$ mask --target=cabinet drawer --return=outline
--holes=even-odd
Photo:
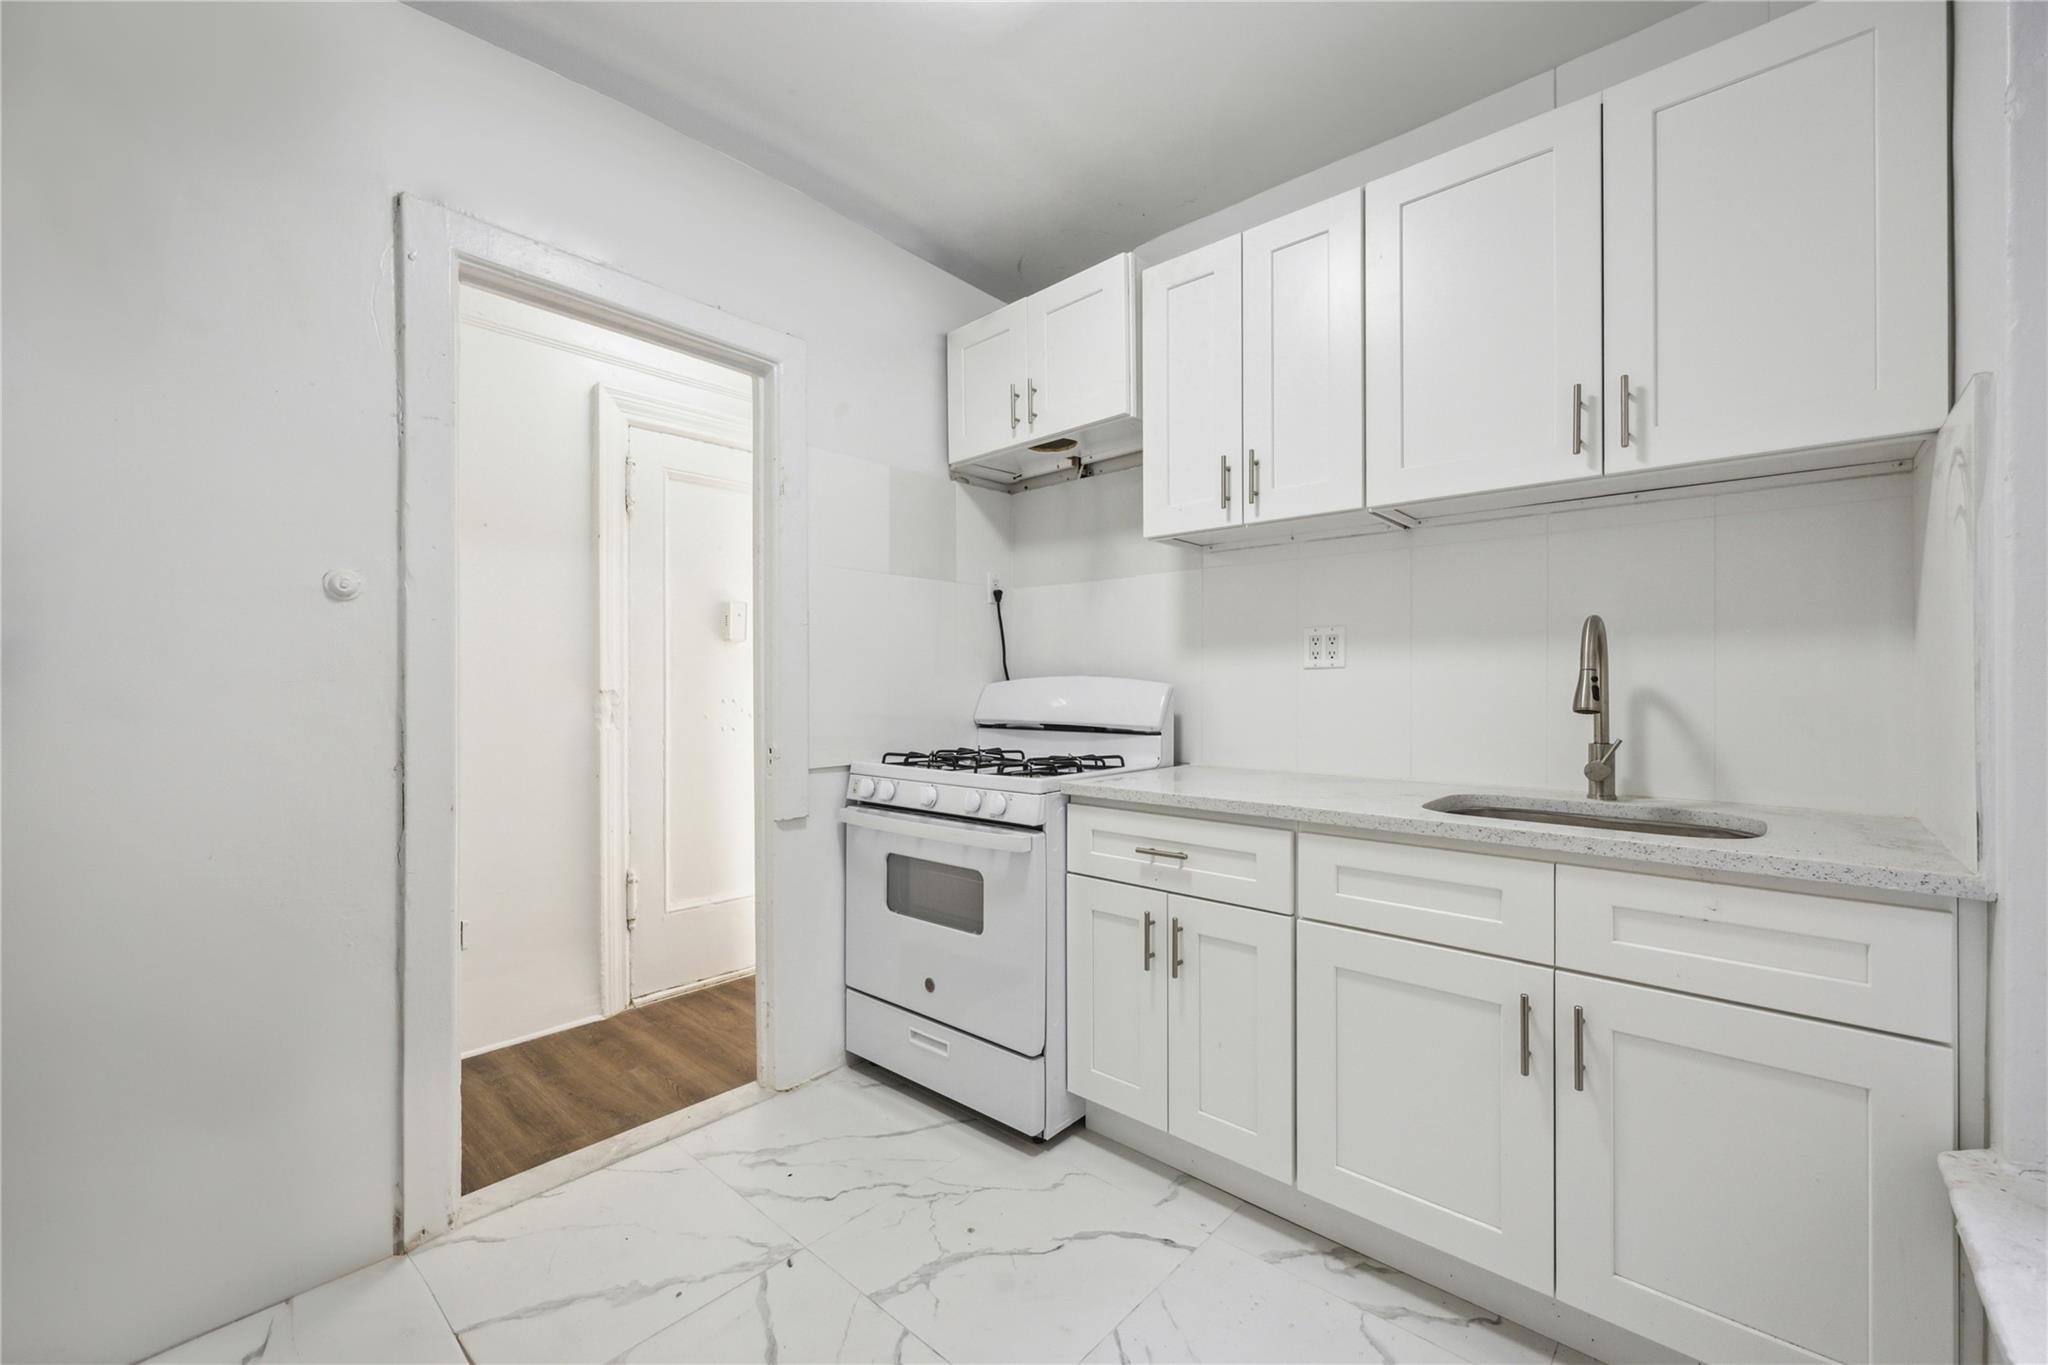
[[[1561,866],[1557,868],[1556,962],[1561,967],[1944,1042],[1954,1040],[1953,918],[1946,912],[1606,870]]]
[[[1547,862],[1303,833],[1298,845],[1299,915],[1304,918],[1542,963],[1553,961],[1554,867]]]
[[[1293,913],[1293,835],[1291,831],[1077,804],[1068,810],[1068,869],[1074,872],[1257,909]]]

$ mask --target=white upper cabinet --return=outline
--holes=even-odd
[[[1353,191],[1145,270],[1143,278],[1143,386],[1146,417],[1144,531],[1148,537],[1182,537],[1364,507],[1362,192]]]
[[[1018,300],[949,334],[947,341],[949,400],[949,461],[955,464],[1013,446],[1023,431],[1025,391],[1028,380],[1027,349],[1028,300]]]
[[[1142,285],[1143,352],[1142,365],[1146,426],[1143,483],[1145,536],[1160,538],[1242,524],[1242,339],[1241,238],[1232,237],[1145,270]]]
[[[1243,418],[1246,524],[1364,508],[1364,411],[1362,237],[1361,193],[1354,190],[1243,233]]]
[[[1132,260],[1126,253],[1036,293],[1027,300],[1028,365],[1025,429],[1034,441],[1042,441],[1100,423],[1135,416],[1138,410],[1137,357]]]
[[[1815,4],[1604,92],[1608,474],[1886,438],[1938,429],[1949,400],[1946,6],[1926,3]],[[1620,407],[1626,374],[1627,427]]]
[[[985,466],[986,477],[999,482],[1048,471],[1076,455],[1088,460],[1135,451],[1139,446],[1136,322],[1132,258],[1125,253],[953,331],[947,340],[950,464]],[[1030,446],[1069,437],[1077,444],[1053,453],[1032,453]]]
[[[1593,477],[1600,475],[1601,297],[1601,129],[1599,100],[1569,105],[1371,183],[1365,190],[1367,445],[1370,500],[1380,506]]]

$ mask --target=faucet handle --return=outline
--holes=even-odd
[[[1615,774],[1614,754],[1622,744],[1622,740],[1615,740],[1603,747],[1596,745],[1588,746],[1599,751],[1584,767],[1583,773],[1590,783],[1604,783],[1612,779]]]

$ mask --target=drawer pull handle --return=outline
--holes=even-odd
[[[1574,1006],[1574,1037],[1573,1046],[1574,1068],[1574,1091],[1583,1091],[1585,1087],[1584,1040],[1584,1008]]]
[[[944,1058],[949,1055],[950,1048],[947,1042],[913,1027],[908,1029],[908,1035],[911,1043]]]
[[[1173,917],[1171,921],[1170,965],[1170,978],[1177,979],[1184,960],[1181,955],[1182,923],[1178,917]]]
[[[1149,973],[1155,954],[1153,946],[1153,933],[1155,919],[1151,910],[1143,913],[1143,953],[1142,958],[1143,970]]]
[[[1171,850],[1146,846],[1135,846],[1134,852],[1152,857],[1165,858],[1184,862],[1189,856],[1188,852]]]
[[[1523,993],[1520,997],[1520,1074],[1525,1077],[1529,1076],[1531,1071],[1531,1051],[1530,1022],[1531,1014],[1530,997]]]
[[[1571,454],[1578,455],[1584,451],[1583,433],[1583,384],[1574,384],[1572,392],[1572,433]]]

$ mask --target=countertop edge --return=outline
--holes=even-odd
[[[1347,811],[1261,799],[1167,793],[1121,787],[1111,779],[1070,779],[1061,786],[1070,799],[1084,803],[1255,818],[1326,828],[1403,834],[1460,845],[1478,851],[1574,856],[1658,867],[1674,867],[1798,881],[1821,886],[1988,901],[1993,895],[1981,876],[1911,871],[1783,854],[1750,852],[1721,841],[1696,847],[1611,836],[1586,836],[1521,825],[1480,825],[1451,820]]]
[[[2044,1311],[2043,1287],[2048,1285],[2048,1184],[2042,1173],[2011,1169],[1994,1150],[1946,1152],[1937,1158],[1974,1282],[1990,1328],[2009,1361],[2048,1360],[2048,1311]]]

